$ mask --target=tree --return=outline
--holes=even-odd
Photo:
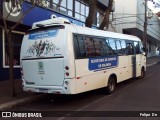
[[[86,17],[85,26],[88,27],[92,27],[92,25],[95,14],[97,6],[97,0],[89,0],[89,13],[87,19]]]
[[[31,4],[26,11],[23,11],[23,13],[21,10],[23,4],[26,0],[1,0],[0,3],[0,10],[1,8],[0,15],[0,27],[4,30],[7,37],[8,44],[9,58],[9,80],[11,84],[11,94],[12,96],[16,96],[15,89],[14,76],[14,72],[13,65],[14,67],[14,62],[13,57],[14,59],[13,46],[12,35],[12,31],[17,28],[17,26],[21,23],[25,16],[26,15],[35,7],[38,6],[43,6],[44,2],[43,0],[27,0]],[[8,19],[12,13],[12,12],[16,10],[15,9],[17,10],[22,12],[22,13],[22,14],[18,21],[13,24],[13,26],[10,26],[8,23]],[[5,4],[6,3],[10,5],[10,9],[7,15],[6,14],[4,18],[3,11],[3,4]]]
[[[88,27],[92,27],[93,20],[95,16],[97,7],[97,0],[89,0],[89,13],[87,19],[86,17],[85,26]],[[107,8],[105,12],[104,11],[104,16],[102,21],[98,29],[99,29],[103,30],[105,26],[106,27],[107,26],[108,28],[109,22],[109,16],[112,9],[113,0],[109,0],[109,3]]]
[[[100,23],[99,29],[103,30],[105,26],[108,28],[109,22],[109,16],[112,9],[113,0],[109,0],[109,3],[107,9],[106,9],[104,17],[101,24]]]
[[[56,7],[57,12],[58,11],[61,5],[62,1],[63,0],[59,0],[58,5]]]

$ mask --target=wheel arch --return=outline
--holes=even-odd
[[[109,75],[111,76],[108,77],[107,84],[108,87],[108,81],[110,77],[116,78],[115,79],[117,84],[117,75],[114,73],[113,73]]]
[[[146,70],[145,66],[142,66],[141,70],[147,71]]]

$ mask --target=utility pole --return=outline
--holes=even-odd
[[[145,5],[145,9],[144,22],[144,26],[143,39],[144,46],[146,54],[147,54],[148,50],[147,52],[147,27],[148,23],[147,18],[147,0],[145,0],[144,7]]]

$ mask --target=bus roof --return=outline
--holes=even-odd
[[[80,34],[93,35],[93,36],[108,37],[115,38],[126,39],[138,41],[139,41],[141,40],[137,37],[132,35],[123,34],[114,32],[107,31],[96,29],[86,27],[78,26],[74,25],[74,29],[75,27],[79,35]]]
[[[36,22],[37,23],[33,23],[32,29],[35,29],[39,27],[40,26],[46,27],[47,26],[63,25],[64,25],[66,29],[70,29],[70,31],[74,32],[72,33],[82,34],[95,36],[104,37],[118,38],[122,39],[126,39],[131,40],[140,41],[140,39],[139,38],[135,36],[129,35],[113,32],[101,30],[96,29],[92,28],[84,27],[75,25],[70,23],[68,19],[59,17],[57,18],[52,19]]]

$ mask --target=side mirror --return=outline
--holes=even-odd
[[[145,56],[147,56],[147,52],[143,52],[141,53]]]
[[[144,46],[142,49],[143,50],[142,54],[145,56],[147,56],[147,50]]]
[[[141,53],[145,56],[146,56],[146,53],[144,52]]]

